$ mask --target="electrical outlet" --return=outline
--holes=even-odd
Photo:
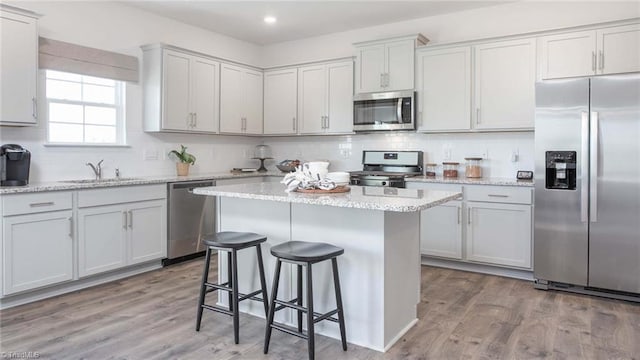
[[[451,147],[447,145],[444,145],[443,148],[443,160],[451,160]]]
[[[159,156],[158,151],[155,149],[145,149],[143,152],[143,160],[158,160]]]
[[[519,149],[516,149],[512,150],[510,159],[512,163],[513,162],[518,162],[519,160]]]

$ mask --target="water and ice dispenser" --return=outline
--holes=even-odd
[[[574,190],[576,189],[576,160],[577,156],[575,151],[548,151],[545,153],[546,161],[545,189]]]

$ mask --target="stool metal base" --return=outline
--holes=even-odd
[[[264,350],[264,354],[268,353],[272,328],[294,336],[308,340],[308,355],[310,360],[313,360],[315,356],[315,337],[314,324],[324,320],[328,320],[339,324],[343,351],[347,350],[346,334],[343,310],[337,264],[337,259],[331,257],[337,308],[324,314],[314,312],[313,303],[312,263],[303,263],[295,261],[289,261],[278,258],[276,264],[275,275],[273,280],[272,293],[270,301],[271,306],[268,314],[265,338]],[[297,298],[287,301],[283,301],[276,298],[279,285],[279,279],[281,267],[283,261],[292,263],[297,265]],[[274,323],[275,312],[286,308],[290,308],[297,311],[297,330],[285,326],[280,324]],[[302,306],[302,267],[307,266],[307,307]],[[307,315],[307,329],[306,334],[302,328],[302,321],[303,313]],[[337,318],[332,316],[337,315]]]
[[[261,284],[261,289],[248,294],[239,293],[237,285],[233,285],[238,283],[237,260],[237,251],[242,249],[234,249],[208,247],[205,256],[205,262],[199,299],[196,326],[196,331],[200,330],[203,311],[205,309],[232,316],[233,320],[234,336],[235,345],[239,343],[239,302],[245,300],[263,301],[266,317],[268,314],[268,299],[261,248],[260,244],[252,245],[256,247],[258,264],[259,275]],[[208,278],[212,249],[227,252],[228,281],[224,283],[218,284],[208,282]],[[226,291],[228,294],[228,309],[215,305],[211,305],[205,304],[205,298],[206,294],[215,291]],[[262,297],[257,297],[258,294],[262,294]]]

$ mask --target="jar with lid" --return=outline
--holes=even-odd
[[[426,163],[425,166],[426,167],[425,172],[425,176],[429,178],[435,178],[436,176],[436,174],[437,164],[433,163]]]
[[[482,169],[481,164],[482,158],[472,157],[468,157],[470,158],[465,158],[466,162],[465,167],[465,174],[466,178],[481,178],[482,176]]]
[[[446,178],[457,178],[458,176],[458,171],[459,163],[457,162],[443,162],[443,177]]]

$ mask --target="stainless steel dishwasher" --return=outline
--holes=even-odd
[[[215,197],[196,195],[192,193],[193,188],[200,187],[215,186],[215,181],[208,180],[204,181],[189,181],[168,183],[168,246],[167,259],[162,260],[164,266],[204,255],[205,247],[201,240],[204,236],[212,234],[216,231],[216,204]]]

